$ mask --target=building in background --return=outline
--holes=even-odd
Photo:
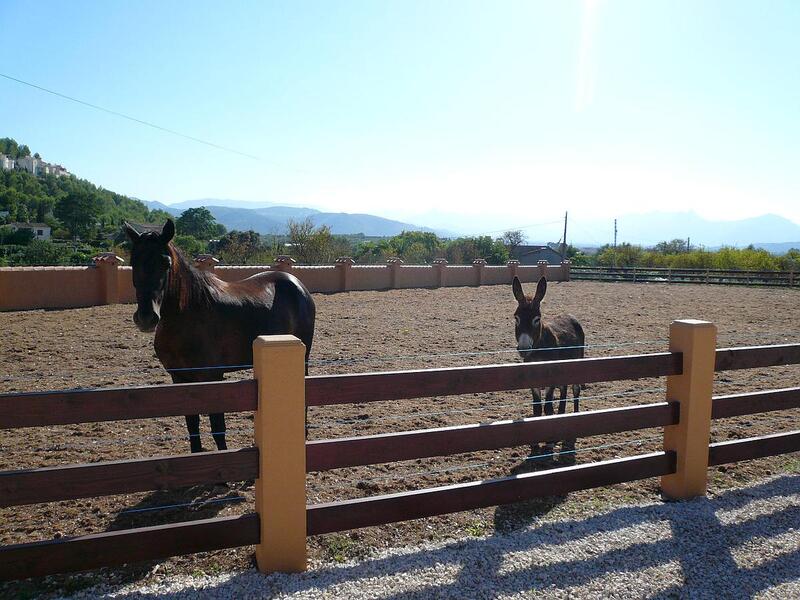
[[[43,240],[49,240],[51,236],[51,227],[43,223],[10,223],[9,225],[12,231],[23,230],[31,230],[34,234],[34,239]]]
[[[561,254],[548,246],[520,245],[512,250],[510,258],[514,259],[519,261],[521,265],[535,265],[541,260],[546,260],[548,264],[555,265],[561,264],[562,260]]]

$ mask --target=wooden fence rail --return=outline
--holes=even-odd
[[[255,411],[256,447],[219,452],[0,472],[0,507],[174,488],[205,483],[256,479],[256,514],[199,521],[0,547],[0,579],[23,578],[252,544],[261,570],[303,570],[306,536],[480,508],[651,477],[661,477],[664,490],[699,489],[683,482],[688,458],[714,465],[800,450],[800,431],[709,445],[710,420],[800,407],[800,387],[713,397],[709,390],[714,371],[800,364],[800,344],[759,347],[714,349],[714,327],[703,322],[678,322],[671,330],[670,352],[633,356],[397,372],[303,377],[304,350],[299,340],[286,336],[258,338],[255,348],[255,380],[97,390],[81,390],[0,395],[0,429],[177,415],[189,412]],[[305,442],[303,435],[302,407],[380,401],[667,376],[667,402],[510,421]],[[666,451],[497,479],[307,506],[303,477],[309,472],[526,445],[535,442],[600,435],[655,427],[664,428]]]

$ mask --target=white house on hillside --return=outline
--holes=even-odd
[[[71,175],[62,165],[48,163],[38,158],[31,156],[21,157],[15,160],[5,155],[0,154],[0,168],[7,170],[11,170],[15,168],[24,170],[36,176],[53,175],[60,177]]]
[[[43,223],[10,223],[9,225],[13,232],[22,229],[32,230],[34,234],[35,239],[44,240],[49,240],[51,236],[51,227]]]

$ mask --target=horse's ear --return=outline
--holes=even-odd
[[[140,233],[135,229],[128,223],[125,220],[123,223],[123,228],[127,236],[132,243],[136,243],[140,237]]]
[[[544,297],[546,293],[547,287],[547,279],[543,276],[539,280],[534,298],[534,302],[540,302]]]
[[[520,304],[521,303],[525,302],[526,299],[522,287],[521,283],[518,277],[515,276],[513,280],[512,287],[514,296]]]
[[[175,227],[174,222],[170,219],[168,219],[165,224],[160,235],[161,241],[165,244],[169,243],[173,238],[175,234]]]

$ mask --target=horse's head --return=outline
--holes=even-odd
[[[160,234],[153,232],[139,233],[127,223],[123,224],[125,231],[131,242],[131,262],[138,306],[132,320],[142,332],[149,332],[155,329],[160,319],[160,311],[173,261],[168,245],[175,233],[174,221],[168,219]]]
[[[518,306],[514,314],[515,322],[515,333],[518,351],[529,350],[535,347],[541,336],[542,332],[541,313],[540,304],[546,293],[547,283],[545,277],[541,277],[537,285],[536,294],[532,297],[524,294],[520,280],[514,276],[512,287],[515,298],[518,302]]]

